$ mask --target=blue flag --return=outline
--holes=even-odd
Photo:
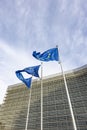
[[[19,79],[24,83],[25,83],[25,85],[29,88],[30,88],[32,80],[32,77],[25,79],[20,71],[16,71],[16,73],[15,71],[16,75],[18,78]]]
[[[39,76],[38,72],[40,65],[36,66],[24,68],[23,70],[20,70],[20,72],[25,72],[32,75],[32,76],[39,77]]]
[[[17,77],[19,78],[17,79],[19,79],[26,84],[27,87],[30,88],[32,80],[32,77],[25,79],[22,74],[22,72],[25,72],[33,76],[38,77],[39,77],[38,71],[40,66],[39,64],[38,66],[28,67],[22,70],[18,70],[15,72]]]
[[[53,60],[58,61],[59,61],[59,57],[58,50],[57,48],[54,48],[50,49],[41,54],[42,53],[34,51],[32,55],[37,59],[43,61],[47,62],[50,61],[55,61]]]

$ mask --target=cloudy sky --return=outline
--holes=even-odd
[[[87,51],[87,0],[0,0],[0,103],[2,103],[2,101],[8,86],[16,83],[20,83],[15,74],[15,70],[22,69],[26,67],[40,64],[40,61],[37,61],[33,56],[32,58],[32,53],[34,50],[38,51],[43,52],[58,45],[60,50],[60,55],[64,71],[69,70],[85,65],[87,62],[87,55],[86,57]],[[44,71],[44,76],[61,72],[60,67],[57,62],[53,61],[55,62],[44,63],[43,67]]]

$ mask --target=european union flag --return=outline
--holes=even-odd
[[[49,61],[55,61],[53,60],[58,61],[59,61],[59,57],[58,50],[57,48],[54,48],[50,49],[41,54],[42,53],[34,51],[32,55],[37,59],[39,60],[48,62]]]
[[[39,76],[38,72],[40,65],[36,66],[24,68],[23,70],[20,70],[20,72],[25,72],[32,75],[32,76],[39,77]]]
[[[22,72],[25,72],[33,76],[38,77],[39,77],[38,71],[40,66],[39,64],[38,66],[28,67],[22,70],[18,70],[15,72],[17,77],[19,78],[17,79],[19,79],[26,84],[26,85],[29,89],[32,81],[32,77],[25,79],[22,74]]]
[[[15,71],[16,75],[18,78],[19,79],[24,83],[25,83],[25,85],[29,88],[30,88],[32,79],[32,77],[25,79],[20,71],[16,71],[16,73]]]

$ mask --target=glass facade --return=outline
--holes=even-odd
[[[53,75],[52,77],[44,78],[43,81],[43,130],[74,130],[72,122],[72,120],[68,103],[65,87],[62,75]],[[7,92],[4,103],[1,105],[0,110],[0,130],[24,130],[25,128],[27,112],[28,100],[30,92],[30,90],[22,84],[18,84],[10,86],[9,85]],[[77,130],[87,130],[87,65],[79,69],[74,70],[71,72],[66,72],[65,74],[69,91],[70,96],[74,114],[76,122],[77,128]],[[40,80],[34,80],[32,84],[32,88],[31,99],[29,116],[28,129],[29,130],[41,130],[41,85]]]

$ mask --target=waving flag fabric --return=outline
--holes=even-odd
[[[58,61],[59,61],[59,57],[58,50],[57,48],[54,48],[50,49],[42,53],[34,51],[32,55],[37,59],[43,61],[47,62],[50,61],[55,61],[53,60]]]
[[[18,70],[21,72],[25,72],[32,75],[32,76],[39,77],[38,71],[40,66],[40,65],[37,66],[29,67],[22,69],[24,70]]]
[[[29,88],[30,88],[32,80],[32,77],[25,79],[20,71],[16,71],[16,73],[15,71],[16,75],[18,78],[19,79],[24,83],[25,83],[25,85]]]
[[[22,70],[18,70],[15,72],[17,77],[19,78],[17,79],[19,79],[26,84],[27,87],[30,88],[32,80],[32,77],[28,78],[27,79],[23,77],[22,72],[25,72],[33,76],[38,77],[39,77],[38,71],[40,66],[39,64],[38,66],[28,67]]]

